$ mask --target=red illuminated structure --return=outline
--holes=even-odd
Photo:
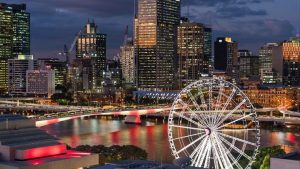
[[[70,169],[93,166],[98,164],[99,160],[98,155],[94,155],[89,153],[85,153],[72,151],[68,151],[65,144],[61,142],[55,137],[50,135],[44,131],[40,129],[35,127],[35,122],[20,116],[6,115],[0,117],[0,169],[4,168],[17,169],[44,169],[57,168]]]

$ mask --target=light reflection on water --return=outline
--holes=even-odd
[[[169,162],[173,160],[169,146],[167,129],[168,130],[167,124],[161,124],[153,125],[149,122],[141,125],[125,124],[121,121],[115,120],[89,119],[85,120],[81,119],[75,119],[73,120],[67,121],[56,124],[43,127],[48,132],[62,139],[67,144],[73,147],[86,144],[91,145],[97,145],[102,144],[106,146],[110,146],[115,144],[124,145],[130,144],[135,145],[144,149],[148,152],[148,159]],[[261,146],[281,145],[286,151],[290,152],[299,149],[300,135],[298,130],[294,132],[275,131],[265,130],[261,130]]]

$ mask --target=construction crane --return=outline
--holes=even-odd
[[[64,46],[64,54],[66,57],[66,64],[69,65],[70,63],[70,54],[73,50],[79,37],[80,36],[82,31],[80,30],[77,34],[71,45],[69,49],[68,50],[66,43]]]

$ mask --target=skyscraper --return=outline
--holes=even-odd
[[[135,24],[136,34],[137,74],[137,86],[139,90],[152,91],[169,91],[175,89],[175,76],[177,72],[176,68],[177,66],[176,35],[177,27],[180,22],[180,0],[138,0],[138,6],[137,23]]]
[[[260,77],[262,81],[263,84],[275,84],[280,83],[283,71],[283,61],[281,49],[280,45],[276,43],[268,43],[264,45],[259,49],[259,67]]]
[[[106,56],[106,34],[98,33],[97,26],[94,22],[89,22],[89,20],[86,26],[85,26],[83,31],[80,34],[76,44],[76,57],[80,59],[85,59],[89,58],[94,61],[93,68],[93,83],[92,90],[97,90],[101,89],[101,84],[103,80],[103,76],[105,68]]]
[[[0,91],[4,92],[8,90],[7,69],[7,60],[17,57],[19,55],[30,55],[30,14],[26,10],[26,5],[24,4],[16,5],[18,4],[10,4],[0,3],[0,61],[1,66],[0,73]]]
[[[300,37],[298,36],[299,37],[294,37],[287,41],[283,42],[282,46],[283,54],[283,81],[284,85],[293,86],[300,86]]]
[[[127,27],[126,33],[123,44],[120,48],[120,59],[122,71],[122,74],[126,84],[134,84],[135,76],[135,50],[133,42],[134,41],[130,38],[128,38],[128,29]]]
[[[235,72],[235,69],[238,63],[238,44],[231,39],[233,38],[227,37],[220,37],[219,39],[218,37],[214,44],[214,48],[215,52],[214,51],[215,56],[214,59],[214,63],[215,69],[219,70],[226,71],[227,74],[232,76]]]
[[[38,64],[40,68],[40,69],[45,70],[51,70],[55,71],[55,84],[56,86],[61,85],[66,85],[67,81],[67,71],[66,62],[62,61],[58,60],[60,59],[48,58],[50,59],[38,59]]]
[[[252,52],[251,52],[248,50],[240,50],[238,51],[239,65],[239,74],[240,78],[246,77],[257,76],[259,75],[259,57],[257,56],[253,56]]]
[[[187,85],[199,79],[201,76],[208,75],[210,57],[208,56],[211,52],[211,47],[208,45],[209,41],[209,35],[206,35],[205,31],[206,29],[204,25],[199,23],[192,23],[188,21],[183,21],[178,27],[177,44],[177,48],[179,60],[178,75],[179,85],[179,89],[181,89]]]
[[[14,94],[25,94],[26,92],[26,74],[27,70],[34,70],[37,66],[37,62],[34,60],[32,55],[19,55],[18,58],[8,60],[8,75],[9,93]]]
[[[206,27],[204,29],[204,52],[203,69],[203,73],[208,75],[212,75],[211,74],[213,70],[213,66],[212,51],[212,28]]]

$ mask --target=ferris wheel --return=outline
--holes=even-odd
[[[183,157],[187,157],[191,159],[191,165],[195,167],[200,167],[212,169],[239,169],[250,168],[256,157],[260,143],[260,135],[259,124],[255,110],[247,96],[237,87],[231,83],[220,79],[212,78],[205,78],[189,85],[181,91],[175,100],[169,115],[168,124],[168,135],[170,146],[172,153],[176,159]]]

